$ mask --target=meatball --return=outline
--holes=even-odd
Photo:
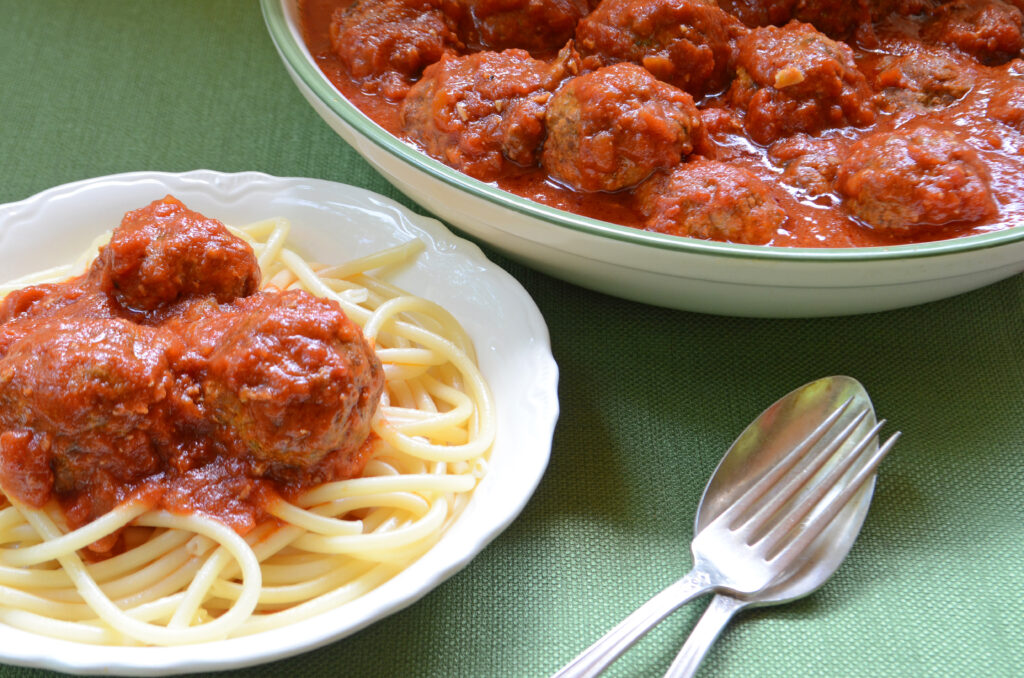
[[[50,450],[52,443],[49,436],[39,435],[27,429],[0,431],[0,482],[6,494],[29,506],[38,507],[45,505],[52,495],[54,476],[50,463]]]
[[[876,22],[893,17],[910,17],[927,13],[935,8],[937,0],[866,0],[871,12],[872,17]],[[805,0],[810,3],[814,0]],[[863,3],[865,0],[857,0]]]
[[[837,40],[844,40],[864,30],[871,30],[872,16],[872,6],[876,4],[876,0],[796,0],[793,4],[791,18],[812,25],[818,30]]]
[[[590,8],[586,0],[460,0],[471,18],[470,35],[465,37],[465,42],[475,48],[487,50],[500,50],[516,47],[540,54],[556,52],[572,38],[578,21],[589,12]]]
[[[383,368],[359,327],[348,319],[337,304],[297,290],[277,294],[260,293],[234,303],[239,321],[223,332],[209,356],[200,384],[205,405],[213,419],[230,428],[253,457],[269,465],[268,474],[273,477],[277,467],[310,467],[332,452],[355,453],[369,433],[371,420],[383,389]]]
[[[921,39],[927,43],[952,46],[974,57],[983,64],[992,65],[1002,64],[1021,54],[1024,43],[1022,32],[1024,17],[1019,9],[999,0],[954,0],[943,5],[936,10],[921,31]]]
[[[891,113],[906,109],[936,109],[945,107],[957,102],[967,94],[974,85],[974,70],[969,58],[957,55],[940,48],[922,48],[903,55],[885,57],[879,65],[878,72],[874,80],[876,88],[881,91],[876,98],[881,108]]]
[[[694,150],[695,140],[702,134],[701,119],[690,95],[656,79],[641,67],[631,63],[620,63],[568,80],[552,97],[546,115],[547,135],[541,158],[542,165],[552,177],[575,188],[586,191],[615,191],[638,184],[655,170],[671,168]]]
[[[732,73],[731,61],[735,38],[747,30],[736,18],[720,9],[713,0],[603,0],[593,12],[579,22],[576,32],[576,44],[584,58],[584,67],[590,69],[623,61],[629,61],[641,65],[656,77],[696,96],[718,92],[726,86]]]
[[[428,0],[360,0],[349,6],[335,11],[329,28],[332,48],[351,75],[368,92],[381,94],[395,100],[400,99],[428,65],[437,61],[447,52],[459,49],[463,46],[456,33],[456,21]]]
[[[483,52],[461,57],[448,56],[425,70],[423,77],[410,91],[402,105],[401,118],[403,130],[432,156],[478,179],[491,180],[510,167],[536,165],[544,135],[543,121],[548,100],[562,79],[578,70],[577,57],[571,47],[565,47],[553,63],[533,59],[525,50],[512,49],[501,52]]]
[[[746,26],[755,27],[769,25],[782,25],[791,19],[794,5],[797,0],[718,0],[718,5],[725,11],[741,20]]]
[[[656,175],[640,186],[636,193],[639,208],[646,218],[645,226],[648,230],[682,236],[749,244],[768,244],[787,221],[786,212],[770,194],[771,188],[747,169],[718,161],[699,158],[680,166],[670,174]]]
[[[865,125],[872,123],[875,117],[871,103],[872,93],[863,74],[856,67],[852,50],[846,45],[832,40],[808,24],[793,21],[782,27],[767,27],[755,29],[737,42],[737,77],[729,91],[728,98],[732,105],[746,112],[745,128],[753,140],[765,144],[797,132],[817,133],[824,129],[850,124]]]
[[[854,144],[849,155],[839,167],[835,184],[849,212],[874,228],[896,232],[932,225],[980,220],[995,215],[997,208],[990,191],[988,170],[975,150],[952,132],[922,123],[912,128],[872,133]]]
[[[700,109],[703,126],[708,138],[728,144],[733,142],[729,138],[743,136],[744,132],[742,118],[729,108],[714,106],[707,106]],[[704,153],[709,157],[716,157],[717,151],[712,149],[710,153]]]
[[[749,27],[758,27],[772,25],[780,26],[793,19],[812,24],[817,29],[835,39],[845,39],[863,34],[870,35],[873,20],[887,15],[901,6],[911,3],[919,4],[930,0],[719,0],[719,5],[725,10],[735,15]],[[909,13],[916,13],[920,8]]]
[[[988,115],[993,119],[1014,128],[1020,132],[1024,132],[1024,81],[1019,81],[994,93],[988,104]]]
[[[125,308],[142,312],[153,311],[192,297],[212,296],[222,303],[251,294],[258,288],[261,277],[256,257],[248,244],[233,235],[219,222],[192,211],[170,195],[143,208],[128,212],[93,264],[90,275],[98,280],[101,289]]]
[[[833,183],[840,164],[848,151],[848,144],[841,138],[817,138],[802,134],[798,134],[773,144],[769,150],[769,157],[783,167],[781,178],[783,182],[800,189],[808,196],[815,197],[827,195],[833,191]]]
[[[0,300],[0,326],[22,318],[43,317],[50,317],[85,294],[87,289],[80,284],[82,278],[64,282],[34,285],[11,291]]]
[[[75,436],[107,426],[127,427],[139,423],[151,405],[166,396],[169,375],[165,352],[171,339],[158,330],[117,318],[72,319],[53,318],[35,321],[33,331],[14,344],[0,363],[0,423],[4,427],[23,426],[38,422],[60,426],[59,435]],[[85,351],[89,353],[90,360],[81,359]]]
[[[80,488],[92,488],[93,515],[100,515],[123,499],[115,488],[154,472],[160,464],[148,431],[153,425],[151,413],[162,407],[175,383],[166,355],[176,338],[159,330],[114,318],[74,319],[51,318],[34,322],[34,330],[15,343],[0,362],[0,428],[13,434],[2,453],[22,452],[31,441],[36,454],[46,454],[53,471],[53,488],[59,492],[70,492]]]
[[[0,302],[0,360],[4,357],[13,344],[30,332],[34,331],[33,319],[54,317],[86,295],[86,288],[82,285],[83,279],[79,278],[65,283],[35,285],[9,292]]]

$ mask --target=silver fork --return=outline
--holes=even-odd
[[[865,406],[844,426],[837,425],[852,399],[835,410],[816,429],[695,536],[692,546],[694,565],[689,573],[649,600],[555,674],[554,678],[580,678],[596,676],[669,613],[701,594],[720,589],[737,594],[752,594],[765,589],[794,566],[807,548],[860,489],[899,437],[897,432],[872,454],[869,447],[886,421],[882,420],[858,438],[850,438],[870,411]],[[850,440],[853,448],[838,460],[832,457]],[[853,465],[867,457],[850,479],[845,477]]]

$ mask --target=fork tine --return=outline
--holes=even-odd
[[[861,437],[850,452],[812,486],[809,492],[784,514],[773,520],[770,529],[751,545],[760,541],[766,554],[772,553],[776,546],[822,499],[848,470],[885,424],[883,419]],[[848,426],[806,467],[784,488],[777,493],[755,517],[761,521],[754,529],[760,529],[778,509],[795,496],[846,442],[867,413],[866,410]]]
[[[741,536],[749,537],[762,529],[773,515],[801,489],[833,456],[847,441],[868,414],[867,407],[858,413],[828,444],[809,459],[802,459],[808,463],[791,474],[783,487],[774,489],[766,502],[745,523]],[[767,537],[776,530],[774,526],[781,522],[776,520],[771,531],[751,544]],[[791,528],[803,516],[801,515],[788,524]],[[868,434],[868,439],[872,438],[880,425]],[[813,501],[815,502],[821,497],[815,497]],[[858,447],[853,454],[860,452]]]
[[[731,526],[735,519],[743,515],[752,504],[772,489],[779,479],[789,471],[833,426],[853,401],[852,397],[843,403],[803,440],[788,453],[771,469],[720,514],[716,518],[714,522],[723,521],[727,526]]]
[[[790,567],[797,557],[803,554],[807,548],[849,502],[871,476],[902,434],[897,431],[875,452],[840,493],[828,501],[824,509],[797,537],[778,552],[772,559],[783,569]]]

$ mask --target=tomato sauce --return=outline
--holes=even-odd
[[[779,0],[613,0],[603,2],[443,0],[303,0],[300,10],[305,39],[320,68],[345,97],[390,134],[489,184],[546,205],[614,223],[678,235],[775,246],[864,247],[931,241],[996,231],[1024,224],[1024,16],[1016,5],[998,0],[879,0],[796,3]],[[687,143],[681,159],[665,152],[660,139],[681,137],[665,131],[686,115],[662,110],[676,95],[659,99],[630,87],[614,70],[622,62],[638,63],[657,78],[690,95],[699,112],[699,124],[684,129]],[[578,180],[572,166],[607,167],[608,176],[643,177],[632,184]],[[417,59],[395,60],[409,16],[434,22],[405,45]],[[479,67],[470,58],[487,50],[506,50]],[[601,73],[600,83],[570,88],[567,83]],[[509,82],[523,77],[524,91],[510,95]],[[577,25],[568,44],[563,43],[569,19]],[[553,83],[535,74],[548,64]],[[542,126],[528,135],[523,130],[536,118]]]

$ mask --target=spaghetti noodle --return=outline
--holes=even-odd
[[[0,622],[35,633],[83,643],[121,645],[175,645],[204,642],[255,633],[290,624],[344,604],[379,586],[428,551],[462,510],[484,473],[495,432],[495,414],[490,392],[477,366],[472,342],[454,317],[438,305],[407,293],[368,272],[409,262],[423,247],[417,240],[333,267],[310,263],[287,246],[290,224],[281,218],[230,230],[253,248],[266,286],[280,290],[302,289],[337,302],[349,319],[360,325],[384,367],[385,389],[371,426],[379,440],[360,477],[320,484],[290,501],[275,497],[263,508],[273,517],[243,535],[201,513],[184,515],[156,509],[139,496],[77,529],[69,529],[61,509],[53,500],[37,510],[4,491],[0,500]],[[102,237],[74,263],[0,285],[0,297],[23,286],[65,280],[85,271],[105,241]],[[126,550],[105,560],[87,563],[78,550],[121,531]]]

